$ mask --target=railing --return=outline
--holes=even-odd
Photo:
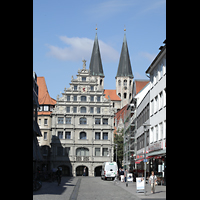
[[[76,156],[76,161],[79,162],[88,162],[89,160],[89,156]]]

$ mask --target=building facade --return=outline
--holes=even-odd
[[[149,160],[150,164],[150,169],[155,171],[160,177],[164,178],[164,182],[166,185],[166,178],[165,174],[166,170],[166,40],[163,42],[165,45],[158,48],[161,50],[149,67],[146,71],[150,76],[150,111],[149,144],[147,157],[148,155],[152,158]]]
[[[75,79],[72,75],[70,86],[69,88],[65,88],[61,98],[57,97],[57,101],[55,108],[52,112],[52,139],[51,143],[52,155],[52,169],[60,166],[62,167],[64,175],[75,176],[79,176],[83,174],[83,168],[86,167],[86,175],[91,176],[100,176],[102,163],[108,161],[113,161],[113,156],[114,140],[113,135],[114,125],[114,109],[111,100],[105,98],[104,89],[104,76],[100,53],[97,35],[96,33],[89,69],[86,69],[86,62],[84,59],[82,69],[78,70],[77,78]]]
[[[40,128],[42,136],[43,137],[38,137],[38,143],[39,143],[42,155],[43,155],[44,161],[41,167],[43,168],[45,167],[47,171],[48,170],[50,169],[50,160],[51,146],[50,146],[52,134],[51,136],[51,127],[52,121],[51,114],[53,109],[54,109],[56,102],[56,100],[50,97],[44,77],[37,77],[37,83],[39,88],[38,97],[39,106],[38,115],[38,124]]]

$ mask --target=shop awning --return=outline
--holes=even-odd
[[[161,154],[166,155],[166,149],[163,149],[165,150],[155,151],[151,152],[147,154],[147,157],[152,157],[161,156],[163,155]]]
[[[138,164],[142,161],[144,160],[142,159],[138,160],[134,163]]]

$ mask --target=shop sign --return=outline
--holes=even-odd
[[[137,178],[136,179],[136,191],[140,190],[144,190],[144,184],[145,180],[144,182],[144,177],[139,177]]]
[[[148,150],[149,152],[161,149],[163,149],[163,141],[159,141],[154,144],[149,145]]]

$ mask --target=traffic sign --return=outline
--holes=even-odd
[[[147,162],[147,159],[143,159],[143,162]]]

